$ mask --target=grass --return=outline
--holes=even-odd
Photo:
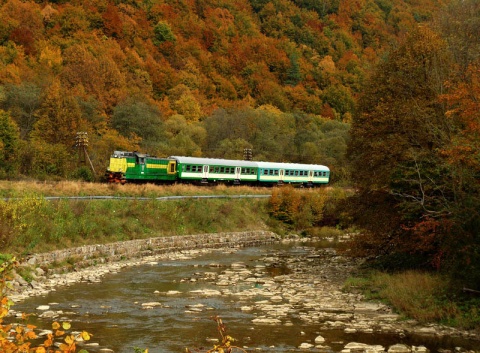
[[[352,277],[346,281],[344,289],[348,291],[361,291],[367,298],[382,301],[392,306],[400,314],[409,319],[414,319],[421,323],[435,322],[463,329],[472,329],[480,327],[479,298],[469,297],[453,289],[448,279],[442,275],[415,271],[407,271],[402,273],[391,274],[380,272],[372,272],[362,277]]]
[[[187,195],[241,195],[264,194],[270,194],[272,189],[268,188],[250,187],[245,186],[231,187],[220,185],[209,187],[200,187],[186,184],[170,185],[140,184],[128,184],[124,185],[100,183],[94,183],[71,181],[49,182],[17,181],[13,182],[9,181],[0,181],[0,198],[17,197],[22,197],[27,193],[45,196],[119,196],[142,197],[153,197]]]
[[[1,252],[10,252],[18,256],[27,254],[90,244],[104,243],[152,237],[233,231],[241,231],[266,229],[267,214],[265,210],[266,199],[192,199],[171,201],[105,200],[63,200],[49,201],[24,198],[18,200],[0,201],[0,214],[4,226],[0,229]]]
[[[16,182],[0,181],[0,253],[11,253],[20,256],[30,253],[41,252],[90,244],[105,243],[150,237],[234,231],[259,230],[267,229],[268,215],[265,208],[268,199],[192,199],[169,201],[156,201],[155,197],[184,195],[188,196],[211,195],[265,195],[271,193],[271,189],[265,188],[214,186],[216,187],[201,187],[190,185],[173,185],[131,184],[123,185],[67,181],[49,182],[20,181]],[[71,200],[65,199],[46,201],[45,196],[117,196],[151,198],[153,200]],[[7,202],[2,198],[11,198]]]

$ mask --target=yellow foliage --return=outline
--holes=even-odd
[[[320,61],[319,66],[320,67],[326,72],[329,73],[335,73],[336,71],[336,67],[335,63],[330,55],[327,55]]]
[[[9,283],[13,269],[18,265],[14,257],[10,258],[8,257],[0,259],[0,348],[0,352],[5,353],[17,353],[21,352],[44,353],[76,353],[76,342],[80,337],[86,340],[90,340],[90,334],[84,331],[80,334],[76,335],[70,334],[64,338],[65,343],[60,344],[59,349],[54,348],[55,339],[53,334],[48,334],[42,345],[37,347],[31,347],[32,343],[31,340],[38,338],[33,330],[37,327],[29,324],[23,324],[3,325],[3,319],[8,313],[10,306],[14,303],[7,297],[6,292],[9,287]],[[65,332],[57,330],[61,327],[66,330],[71,328],[70,322],[63,322],[61,326],[58,322],[53,322],[52,327],[56,331],[54,336],[59,337],[65,336]],[[13,340],[9,339],[13,325],[15,334]],[[89,353],[82,349],[81,353]],[[22,315],[23,319],[28,316]]]
[[[52,47],[45,43],[41,43],[44,45],[40,52],[39,61],[42,64],[51,68],[59,67],[61,66],[63,61],[62,56],[61,49],[57,47]]]
[[[264,111],[277,114],[283,114],[283,112],[281,110],[274,106],[269,104],[264,104],[260,106],[255,110],[262,111]]]
[[[32,195],[16,200],[0,201],[0,221],[5,224],[7,224],[17,231],[22,231],[29,226],[29,216],[34,215],[38,215],[38,211],[44,207],[46,201],[43,197],[39,197]]]

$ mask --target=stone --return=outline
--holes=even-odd
[[[50,309],[50,306],[48,305],[41,305],[36,308],[36,309],[41,311],[45,311]]]
[[[316,337],[314,342],[316,343],[314,344],[321,344],[325,342],[325,338],[322,336],[320,335]]]
[[[253,323],[256,324],[276,325],[277,325],[281,324],[281,320],[274,318],[264,318],[260,317],[252,320]]]
[[[142,307],[153,307],[162,306],[162,303],[158,302],[148,302],[146,303],[142,303]]]
[[[179,291],[174,290],[170,290],[165,293],[168,295],[174,295],[181,294],[181,292]]]
[[[407,345],[403,344],[396,344],[394,345],[389,347],[388,351],[386,352],[391,353],[411,353],[412,351]]]
[[[309,343],[301,343],[299,347],[297,348],[302,349],[309,349],[313,347],[314,347],[314,345]]]

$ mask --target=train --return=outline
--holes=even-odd
[[[288,184],[306,187],[313,187],[328,184],[330,177],[330,169],[323,165],[256,161],[250,160],[237,160],[180,156],[172,156],[161,158],[138,152],[114,151],[110,158],[105,176],[108,183],[118,183],[122,184],[129,183],[193,183],[203,185],[213,185],[221,183],[231,185],[274,186]]]

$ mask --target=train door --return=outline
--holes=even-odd
[[[309,171],[308,178],[308,182],[311,183],[313,182],[314,172],[315,171]]]
[[[241,167],[235,167],[235,178],[236,180],[240,180],[241,176]]]
[[[203,180],[207,180],[208,179],[209,171],[209,167],[208,165],[204,165],[203,167],[202,174],[202,178]]]
[[[283,182],[284,180],[284,174],[285,174],[283,169],[280,169],[279,172],[279,182]]]
[[[147,158],[140,156],[137,155],[137,164],[139,165],[140,169],[140,174],[144,174],[145,173],[145,169],[146,165],[145,160]]]

